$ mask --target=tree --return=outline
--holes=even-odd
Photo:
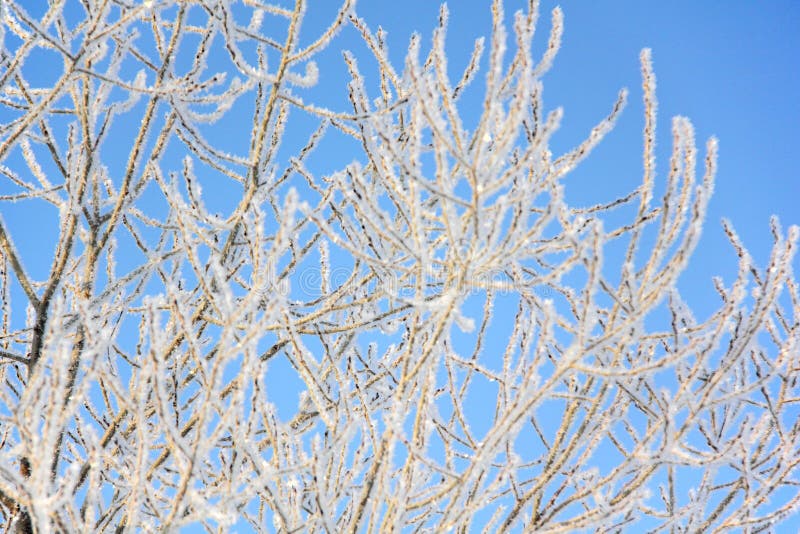
[[[500,0],[492,4],[493,32],[486,51],[485,82],[476,82],[485,46],[479,40],[464,75],[451,80],[444,46],[448,12],[443,6],[428,54],[414,37],[402,69],[391,63],[382,30],[371,31],[348,0],[314,38],[299,37],[307,5],[301,0],[290,7],[253,1],[53,1],[42,15],[4,1],[0,154],[4,212],[18,201],[40,222],[58,221],[51,264],[29,271],[18,249],[24,229],[0,220],[2,267],[0,506],[6,524],[20,532],[170,530],[189,525],[224,530],[234,524],[263,531],[529,531],[626,530],[631,524],[665,532],[765,531],[798,507],[800,331],[800,296],[791,270],[798,228],[785,232],[773,221],[774,247],[767,267],[756,266],[730,226],[724,227],[739,259],[737,278],[729,286],[717,279],[718,309],[696,320],[675,285],[698,240],[715,173],[716,141],[707,142],[703,177],[697,180],[694,129],[685,117],[672,120],[673,153],[663,188],[655,179],[656,86],[648,50],[641,54],[645,114],[643,183],[626,197],[589,207],[567,206],[561,183],[612,127],[626,100],[625,91],[579,147],[556,157],[547,147],[561,114],[543,109],[541,80],[560,46],[561,12],[553,11],[552,33],[542,59],[534,62],[531,43],[538,10],[535,0],[515,17],[509,34]],[[345,25],[358,30],[378,71],[373,77],[347,52],[349,110],[305,102],[302,90],[317,82],[314,62]],[[328,168],[313,155],[328,143],[347,148],[349,164]],[[271,371],[290,368],[303,393],[297,403]],[[460,97],[478,92],[484,102],[473,128]],[[633,217],[621,226],[613,216],[627,209]],[[49,250],[48,237],[28,247]],[[52,79],[33,81],[31,68]]]

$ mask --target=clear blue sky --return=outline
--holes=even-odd
[[[659,97],[658,178],[664,182],[671,145],[670,118],[675,115],[689,116],[695,127],[700,147],[711,134],[719,137],[720,147],[716,187],[702,241],[681,283],[693,308],[708,309],[717,298],[710,277],[720,273],[729,283],[737,265],[735,256],[718,223],[723,216],[729,218],[759,265],[764,265],[771,246],[769,215],[778,215],[784,227],[800,223],[800,177],[797,157],[800,145],[800,2],[790,0],[763,2],[695,0],[620,0],[599,2],[578,0],[563,4],[565,27],[561,50],[550,73],[544,79],[544,100],[548,110],[562,105],[565,111],[562,129],[554,139],[553,153],[561,153],[575,146],[609,110],[620,88],[630,88],[629,104],[615,130],[566,181],[567,199],[581,206],[606,201],[633,190],[641,181],[642,135],[643,122],[638,54],[643,47],[652,48]],[[359,0],[358,11],[374,30],[379,24],[388,31],[393,60],[400,71],[410,33],[420,31],[426,51],[438,14],[438,2],[430,0]],[[490,32],[490,0],[456,0],[450,3],[450,27],[447,40],[452,73],[460,72],[466,64],[474,39]],[[307,100],[346,111],[346,82],[340,48],[351,47],[358,53],[365,51],[353,29],[346,29],[340,39],[318,57],[321,85],[302,96]],[[21,229],[22,207],[2,206],[13,235],[38,238],[17,244],[35,278],[45,277],[53,252],[41,243],[56,236],[42,236],[36,225]],[[339,2],[331,0],[311,0],[304,35],[309,40],[317,28],[329,22]],[[550,12],[557,2],[543,0],[534,56],[540,57],[549,32]],[[346,164],[356,156],[343,150],[325,154]],[[526,3],[520,0],[505,1],[507,17]],[[231,139],[244,139],[241,125],[250,126],[246,119],[233,127]],[[227,135],[227,125],[215,126],[220,137]],[[127,158],[128,144],[114,148]],[[237,200],[230,197],[209,200],[223,203]],[[40,76],[59,73],[42,68]],[[800,272],[800,259],[795,259],[795,269]],[[39,13],[31,0],[31,13]],[[373,84],[371,96],[378,96]]]

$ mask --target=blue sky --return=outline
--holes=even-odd
[[[787,1],[747,2],[614,0],[605,2],[575,1],[564,4],[565,28],[560,54],[544,80],[544,100],[548,110],[561,106],[565,111],[561,131],[553,138],[553,153],[560,154],[580,143],[594,125],[608,113],[621,87],[630,88],[628,105],[615,129],[564,182],[568,200],[582,206],[611,200],[635,188],[641,182],[643,122],[639,57],[641,48],[652,48],[659,102],[658,179],[664,182],[671,145],[670,117],[683,114],[692,120],[700,147],[711,134],[719,137],[720,147],[716,186],[703,238],[681,282],[690,306],[706,311],[718,302],[710,278],[717,273],[730,282],[736,268],[736,258],[719,225],[721,217],[729,218],[760,266],[764,264],[771,247],[769,215],[778,215],[784,227],[800,223],[800,211],[796,206],[800,193],[797,157],[800,147],[800,29],[800,3]],[[393,61],[400,71],[407,44],[413,30],[421,33],[425,51],[438,15],[438,2],[427,0],[360,0],[358,11],[374,30],[379,24],[388,31]],[[489,0],[463,0],[450,2],[450,25],[447,42],[453,76],[464,68],[475,37],[490,34]],[[340,50],[349,47],[362,57],[365,51],[355,31],[347,28],[338,40],[318,58],[321,83],[303,98],[346,112],[346,87],[347,81]],[[44,235],[35,224],[22,229],[21,207],[3,206],[3,215],[10,224],[26,263],[38,278],[45,277],[52,251],[41,243],[56,236]],[[305,37],[311,39],[314,28],[329,23],[338,2],[327,0],[310,0]],[[543,0],[534,56],[540,57],[549,32],[549,13],[557,2]],[[214,126],[221,140],[232,127],[230,139],[245,138],[241,125],[250,126],[247,117],[238,123]],[[328,170],[338,162],[344,165],[356,157],[350,150],[325,150]],[[522,0],[509,0],[505,3],[507,16],[526,4]],[[228,193],[227,197],[210,198],[208,203],[231,204],[238,199]],[[123,143],[112,148],[127,157],[128,146]],[[44,68],[34,75],[58,75]],[[40,213],[24,215],[41,223]],[[369,76],[369,62],[365,59],[362,66]],[[301,113],[291,117],[302,123]]]

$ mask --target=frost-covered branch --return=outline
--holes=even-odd
[[[532,46],[539,4],[509,16],[500,0],[491,1],[492,36],[476,41],[465,69],[452,78],[448,58],[448,8],[442,7],[431,41],[414,35],[403,63],[392,63],[384,29],[372,30],[350,0],[331,13],[327,25],[308,24],[314,5],[298,0],[291,6],[252,1],[55,2],[40,13],[10,0],[0,5],[5,45],[0,64],[0,206],[22,205],[0,219],[0,521],[17,532],[163,530],[200,525],[207,530],[302,531],[532,531],[623,530],[645,524],[656,531],[760,531],[780,522],[799,507],[800,297],[793,269],[799,229],[772,222],[773,250],[766,266],[757,266],[729,223],[723,224],[739,266],[734,280],[716,280],[717,308],[701,317],[687,306],[678,284],[702,231],[716,170],[717,142],[709,139],[701,164],[691,122],[673,118],[669,170],[658,184],[656,83],[649,50],[641,53],[644,116],[642,185],[618,198],[575,207],[565,199],[570,176],[618,122],[629,93],[623,90],[578,146],[559,156],[549,148],[563,113],[545,108],[543,76],[554,62],[563,30],[561,10],[552,12],[551,35],[541,53]],[[336,84],[315,61],[347,39],[342,30],[362,40],[366,53],[342,52],[350,79],[339,107],[319,104],[314,85]],[[44,87],[27,74],[45,68],[52,72]],[[478,107],[465,105],[465,94],[480,97]]]

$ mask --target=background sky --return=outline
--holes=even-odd
[[[768,218],[775,213],[785,228],[800,223],[800,178],[797,161],[800,141],[800,1],[757,2],[696,0],[613,0],[563,3],[565,25],[561,48],[551,71],[543,78],[546,111],[562,106],[566,114],[550,148],[558,156],[582,142],[594,125],[607,115],[621,87],[630,88],[628,105],[616,127],[582,164],[564,180],[568,202],[578,205],[597,204],[625,194],[641,184],[643,112],[639,55],[642,48],[651,47],[659,102],[657,181],[664,184],[671,147],[670,117],[683,114],[693,121],[700,150],[709,136],[718,136],[720,146],[716,185],[702,239],[680,283],[686,299],[702,319],[719,302],[710,277],[720,275],[730,284],[736,271],[736,257],[718,223],[723,216],[730,220],[759,266],[765,264],[772,244]],[[400,71],[411,33],[420,32],[425,53],[438,17],[439,3],[429,0],[359,0],[358,12],[374,30],[380,25],[386,30],[394,66]],[[447,41],[451,74],[456,79],[467,63],[475,37],[490,35],[490,0],[456,0],[450,3],[450,23]],[[347,81],[341,49],[350,48],[361,58],[366,51],[356,31],[347,27],[338,40],[316,58],[320,69],[320,85],[302,95],[308,101],[347,112]],[[19,205],[1,207],[32,276],[42,279],[49,268],[53,249],[41,245],[57,237],[41,233],[42,216]],[[302,37],[310,41],[331,20],[339,3],[332,0],[310,0]],[[558,3],[543,0],[533,57],[540,58],[550,31],[550,12]],[[241,116],[237,121],[213,126],[219,138],[242,139],[250,119]],[[358,156],[347,148],[328,147],[318,156],[327,157],[326,168],[345,165]],[[46,86],[48,77],[60,74],[43,60],[39,72],[26,73]],[[237,198],[230,194],[209,199],[210,209],[235,204]],[[520,0],[505,1],[507,19],[527,2]],[[125,159],[129,144],[109,148]],[[366,59],[361,65],[369,81],[370,65]],[[368,84],[372,97],[378,96],[376,84]],[[480,99],[475,98],[475,118],[480,111]],[[46,220],[50,228],[57,228],[57,220]],[[270,370],[281,373],[278,360]],[[795,259],[795,270],[800,272],[800,260]],[[25,223],[37,218],[38,225]]]

